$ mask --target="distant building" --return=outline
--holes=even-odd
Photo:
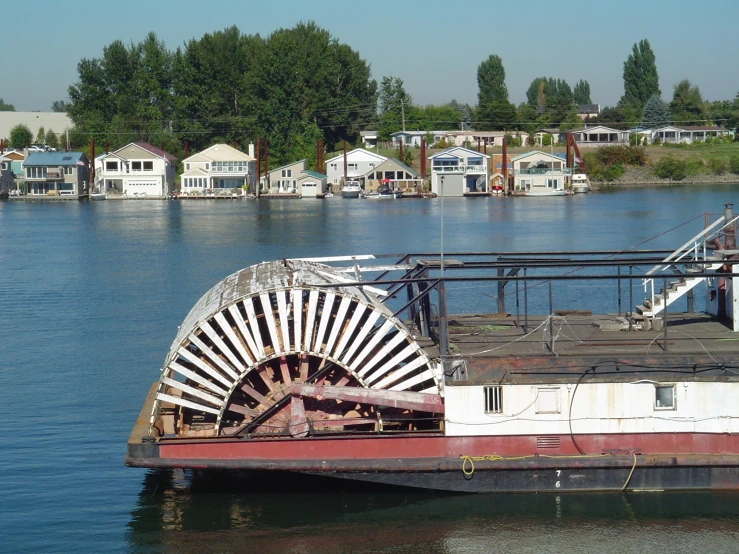
[[[73,123],[67,114],[63,112],[20,112],[0,111],[0,138],[5,139],[9,139],[11,129],[19,124],[25,124],[35,137],[41,127],[47,132],[51,130],[58,135],[62,134],[68,129],[73,128]],[[60,143],[65,144],[65,138],[61,137]]]
[[[96,158],[95,169],[95,186],[107,192],[115,192],[128,196],[138,197],[143,196],[157,198],[166,197],[174,191],[174,183],[176,158],[158,148],[143,142],[133,142],[119,149]]]
[[[703,142],[708,138],[715,138],[733,134],[731,131],[722,127],[712,126],[671,126],[666,126],[651,130],[650,142],[673,143],[684,143],[689,144],[695,142]]]
[[[226,144],[216,144],[183,160],[184,171],[181,176],[181,193],[186,194],[202,194],[207,191],[222,194],[229,194],[237,187],[240,191],[244,185],[254,191],[257,183],[256,168],[256,159],[254,158],[253,145],[249,145],[249,155]]]
[[[307,161],[304,159],[270,170],[269,173],[269,189],[266,191],[262,185],[262,191],[271,194],[299,195],[302,197],[315,197],[325,194],[327,187],[327,176],[312,170],[307,169]]]
[[[512,170],[514,177],[514,191],[528,194],[545,196],[564,191],[567,179],[571,172],[566,166],[566,160],[559,156],[539,151],[532,151],[512,158]]]
[[[445,134],[445,139],[448,144],[455,146],[463,147],[468,145],[475,148],[479,143],[482,149],[487,140],[487,147],[501,147],[507,135],[516,138],[520,138],[522,144],[526,145],[529,135],[526,131],[447,131]]]
[[[622,144],[627,144],[629,140],[629,135],[628,131],[623,131],[599,125],[572,130],[567,132],[573,135],[579,146],[600,146]]]
[[[408,147],[421,147],[421,141],[427,137],[431,138],[430,144],[426,144],[429,146],[438,142],[445,138],[447,131],[400,131],[391,134],[393,146],[397,148],[401,144]]]
[[[374,148],[377,146],[378,134],[379,133],[375,130],[360,131],[360,136],[365,147],[368,148]]]
[[[87,196],[89,192],[89,161],[83,152],[31,152],[23,163],[24,173],[24,178],[26,185],[26,195],[30,197],[51,198],[61,197],[71,199],[75,199]]]
[[[0,155],[0,197],[7,197],[14,181],[11,167],[11,160]]]
[[[597,117],[600,113],[601,109],[599,104],[578,104],[577,107],[577,116],[584,120]]]
[[[471,193],[488,193],[488,162],[490,156],[467,148],[459,147],[452,147],[428,157],[431,164],[431,191],[437,194],[443,194],[448,197],[461,197]]]
[[[361,148],[357,148],[348,152],[346,156],[347,166],[347,180],[358,180],[363,188],[364,186],[365,176],[377,166],[387,160],[388,158]],[[342,184],[344,176],[344,156],[343,153],[330,159],[325,162],[327,178],[329,184],[334,185]]]

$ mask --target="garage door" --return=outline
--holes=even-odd
[[[136,181],[128,181],[125,186],[124,193],[129,196],[161,196],[161,186],[160,182],[153,180],[138,180]]]

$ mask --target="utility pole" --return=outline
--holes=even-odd
[[[405,126],[404,106],[404,101],[401,97],[400,104],[401,102],[402,121],[402,129],[404,133],[406,129]]]

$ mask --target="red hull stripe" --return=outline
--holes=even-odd
[[[268,460],[365,460],[429,458],[455,458],[463,455],[476,456],[576,455],[580,454],[570,435],[549,435],[545,436],[439,437],[354,437],[223,440],[219,439],[170,442],[160,441],[159,456],[165,459],[227,460],[232,459]],[[590,455],[612,452],[636,452],[646,455],[680,455],[697,454],[720,455],[739,455],[739,435],[688,433],[657,433],[653,434],[624,434],[576,435],[575,440],[582,451]]]

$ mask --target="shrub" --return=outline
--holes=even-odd
[[[730,159],[729,164],[729,171],[734,174],[739,174],[739,156],[734,156]]]
[[[702,159],[696,158],[694,159],[690,159],[686,161],[687,171],[688,175],[694,175],[705,172],[706,164]]]
[[[614,181],[623,175],[624,169],[624,165],[620,162],[608,164],[604,164],[599,158],[598,153],[587,153],[582,156],[586,171],[591,180],[595,181],[608,182]]]
[[[708,161],[708,168],[710,172],[714,175],[721,175],[727,172],[729,168],[729,164],[728,160],[717,158],[713,158]]]
[[[627,146],[620,145],[616,146],[605,146],[597,149],[596,154],[598,161],[605,165],[621,164],[624,165],[644,165],[646,162],[646,155],[645,148],[637,146]]]
[[[655,164],[654,173],[657,177],[664,179],[668,179],[677,181],[685,179],[688,175],[689,171],[688,163],[683,160],[670,157],[664,157]]]

